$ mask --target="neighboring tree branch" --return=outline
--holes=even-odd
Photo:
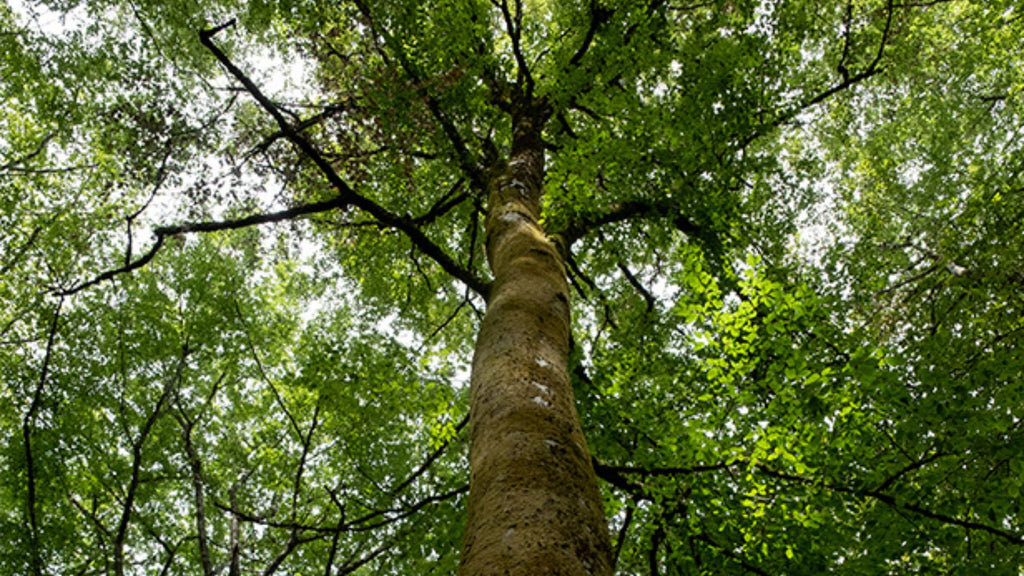
[[[11,258],[0,267],[0,277],[4,277],[19,264],[21,260],[28,252],[38,238],[44,227],[40,225],[35,227],[24,243],[20,246],[9,251],[8,254],[14,254]],[[51,224],[57,218],[54,216],[49,219],[47,224]],[[0,334],[4,334],[5,330],[0,330]]]
[[[229,490],[229,501],[232,509],[229,512],[230,519],[229,538],[229,576],[241,576],[241,565],[240,561],[241,549],[240,521],[238,515],[234,512],[238,507],[238,491],[248,480],[252,473],[252,470],[243,470],[240,476],[232,485]]]
[[[444,442],[426,458],[424,462],[407,478],[389,491],[390,495],[397,495],[416,480],[420,476],[443,454],[450,444],[452,439],[456,437],[466,425],[469,419],[468,414],[455,426],[455,434]]]
[[[765,475],[777,479],[802,484],[822,487],[830,491],[877,500],[897,510],[906,510],[933,520],[971,530],[976,530],[987,533],[1019,546],[1024,546],[1024,536],[1004,529],[931,511],[916,504],[903,502],[893,495],[876,490],[868,490],[844,486],[815,479],[786,473],[775,470],[763,464],[755,463],[753,467]],[[660,467],[652,468],[630,467],[620,467],[605,465],[594,460],[595,471],[599,477],[616,487],[638,498],[649,498],[643,484],[627,477],[631,475],[642,478],[662,476],[688,475],[708,471],[726,470],[735,465],[751,465],[746,459],[740,459],[733,462],[689,467]]]
[[[612,563],[614,567],[617,563],[627,535],[633,519],[633,515],[636,508],[636,502],[626,505],[625,514],[622,525],[619,529],[613,550]]]
[[[48,144],[56,135],[55,133],[50,133],[44,137],[33,151],[19,158],[14,159],[0,166],[0,172],[11,171],[15,171],[16,167],[42,154]]]
[[[302,450],[297,468],[296,469],[293,484],[292,506],[291,517],[293,522],[298,522],[299,499],[302,488],[302,482],[308,461],[312,442],[312,438],[320,423],[319,416],[322,403],[322,396],[318,395],[307,434],[301,438]]]
[[[204,576],[212,576],[214,571],[210,549],[205,500],[205,483],[203,477],[202,462],[192,440],[192,432],[201,417],[201,411],[194,418],[190,418],[178,397],[176,404],[178,409],[174,414],[181,428],[181,435],[184,445],[187,461],[191,476],[195,509],[195,522],[200,559],[200,563]],[[211,392],[207,399],[208,406],[227,375],[225,370],[211,388]]]
[[[174,376],[168,380],[164,387],[161,395],[139,431],[138,436],[132,443],[131,450],[132,455],[131,474],[127,492],[125,496],[117,529],[113,538],[113,553],[114,575],[119,576],[125,575],[125,552],[124,547],[128,534],[128,530],[135,504],[135,500],[138,488],[141,482],[141,469],[143,456],[142,449],[173,390],[180,385],[185,364],[190,351],[186,340],[181,350]]]
[[[278,389],[267,373],[263,365],[259,352],[256,347],[251,335],[252,329],[239,304],[236,298],[233,302],[238,319],[244,328],[244,332],[248,349],[255,363],[261,378],[264,382],[272,391],[276,402],[286,416],[296,439],[303,442],[303,432],[297,420],[289,409]]]
[[[64,298],[61,297],[55,308],[50,326],[48,337],[39,379],[36,385],[29,408],[23,420],[22,429],[25,457],[27,492],[27,501],[26,505],[29,522],[31,554],[31,566],[34,575],[39,576],[43,574],[43,569],[38,521],[36,513],[36,473],[32,448],[32,429],[36,416],[42,405],[42,393],[48,379],[52,354],[56,339]]]

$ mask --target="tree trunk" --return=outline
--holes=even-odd
[[[490,173],[487,227],[487,256],[494,278],[487,308],[476,345],[471,382],[471,477],[468,520],[458,576],[499,575],[607,576],[612,573],[609,536],[591,459],[576,413],[568,369],[569,341],[569,294],[561,252],[539,225],[545,155],[540,133],[547,116],[540,105],[534,104],[515,113],[513,142],[508,163]]]

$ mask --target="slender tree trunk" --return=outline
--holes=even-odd
[[[476,344],[471,383],[471,474],[468,523],[464,539],[459,576],[498,575],[606,576],[612,573],[610,543],[595,475],[576,412],[568,370],[569,338],[569,295],[561,253],[539,225],[545,155],[540,133],[547,114],[535,103],[515,114],[513,143],[508,163],[490,174],[487,223],[487,255],[494,277],[487,310]]]

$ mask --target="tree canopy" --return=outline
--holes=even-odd
[[[470,373],[474,344],[492,292],[488,227],[522,217],[494,212],[487,188],[521,142],[517,118],[532,117],[544,152],[539,224],[564,263],[571,294],[570,381],[604,506],[617,574],[1022,574],[1024,567],[1024,155],[1024,12],[1014,0],[441,0],[194,2],[176,0],[0,2],[0,431],[0,574],[451,574],[459,565],[469,488]]]

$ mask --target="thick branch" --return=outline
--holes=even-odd
[[[586,215],[571,222],[561,231],[553,234],[561,237],[566,247],[570,247],[574,242],[606,225],[641,218],[671,218],[676,228],[688,235],[701,237],[709,235],[709,231],[705,230],[681,213],[677,204],[670,200],[629,200],[611,204],[602,212]]]
[[[310,159],[338,193],[334,198],[281,211],[255,215],[235,220],[201,222],[159,227],[154,230],[156,242],[142,257],[122,267],[105,272],[93,279],[57,293],[61,295],[72,294],[122,274],[129,273],[148,264],[160,249],[167,237],[187,233],[237,229],[261,224],[291,220],[306,215],[354,206],[366,212],[384,227],[396,229],[409,238],[415,247],[432,259],[447,273],[486,299],[489,285],[468,269],[461,266],[438,245],[428,238],[411,217],[396,215],[370,199],[356,193],[339,175],[319,151],[286,120],[277,107],[259,89],[212,41],[212,36],[235,21],[231,22],[200,34],[201,41],[274,119],[284,137],[294,144],[306,158]]]
[[[570,68],[574,68],[578,66],[588,51],[594,39],[599,28],[607,22],[614,13],[614,10],[602,8],[596,0],[592,0],[589,7],[590,13],[590,21],[582,43],[569,61]]]
[[[201,41],[221,63],[246,89],[275,121],[287,139],[293,143],[305,156],[313,162],[328,181],[339,193],[339,199],[368,213],[387,227],[394,228],[404,233],[418,249],[438,263],[447,273],[466,284],[486,299],[487,285],[470,271],[463,268],[456,262],[439,246],[433,242],[408,218],[394,214],[373,201],[356,193],[340,176],[318,150],[283,117],[280,111],[259,89],[212,41],[212,36],[232,22],[216,29],[199,33]]]

